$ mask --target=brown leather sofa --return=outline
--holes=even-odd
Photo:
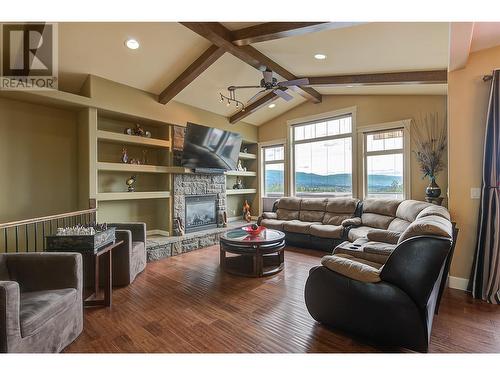
[[[259,224],[268,228],[280,230],[285,232],[287,244],[302,247],[310,247],[323,250],[331,250],[336,245],[342,242],[346,235],[348,228],[342,225],[345,220],[354,217],[358,206],[359,200],[352,198],[306,198],[286,197],[278,200],[274,206],[274,212],[266,212],[258,219]]]

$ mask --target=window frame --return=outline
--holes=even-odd
[[[362,187],[362,193],[361,197],[364,199],[368,196],[367,160],[367,156],[386,155],[401,153],[403,156],[403,199],[409,199],[411,195],[411,121],[409,118],[404,120],[375,124],[358,129],[358,146],[361,151],[360,165],[357,167],[361,170],[360,177],[362,180],[359,185]],[[367,135],[379,132],[386,132],[392,130],[403,130],[403,148],[380,151],[367,151]]]
[[[288,154],[288,169],[285,174],[289,175],[289,184],[288,191],[290,196],[296,196],[295,185],[295,154],[294,152],[296,144],[306,143],[351,137],[351,149],[352,153],[351,158],[352,164],[351,168],[352,186],[352,197],[359,197],[358,187],[357,156],[357,143],[356,136],[357,132],[356,121],[357,106],[342,108],[341,109],[290,120],[287,121],[287,145],[289,145]],[[351,116],[351,132],[337,135],[316,138],[312,138],[307,140],[294,141],[294,126],[306,125],[323,121],[335,118],[344,117]]]
[[[266,165],[275,164],[283,164],[283,196],[286,196],[287,189],[286,178],[286,151],[287,149],[285,140],[280,141],[276,141],[266,142],[259,145],[259,154],[261,158],[260,168],[261,172],[261,198],[275,198],[273,197],[269,197],[266,195],[265,182]],[[265,161],[265,150],[271,148],[275,148],[277,147],[283,147],[283,159],[270,161]]]

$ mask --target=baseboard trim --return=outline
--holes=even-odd
[[[449,288],[467,291],[467,289],[469,281],[468,279],[450,276],[449,276],[448,280],[448,284]]]

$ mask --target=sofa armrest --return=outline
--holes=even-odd
[[[402,233],[394,231],[379,229],[373,229],[369,231],[368,230],[367,236],[368,240],[376,242],[382,242],[391,244],[395,245],[397,244],[401,234]]]
[[[20,337],[20,324],[19,320],[20,306],[20,296],[19,283],[12,281],[0,281],[0,353],[4,353],[8,352],[9,342],[13,338]]]
[[[262,214],[262,218],[265,219],[277,219],[277,213],[273,212],[263,212]]]
[[[431,236],[420,236],[411,238],[400,243],[392,253],[383,267],[380,276],[381,280],[393,284],[409,295],[420,308],[424,308],[439,277],[451,248],[452,240],[443,237]]]
[[[4,254],[11,280],[16,281],[20,284],[22,291],[31,291],[70,288],[74,288],[80,291],[82,290],[83,280],[82,257],[80,253],[64,252],[59,253],[30,253]]]
[[[341,224],[343,227],[358,226],[362,224],[361,218],[359,217],[354,217],[347,219],[343,220]]]
[[[131,232],[132,236],[132,241],[139,242],[146,242],[146,224],[144,223],[108,223],[108,227],[114,227],[118,230],[128,230]]]

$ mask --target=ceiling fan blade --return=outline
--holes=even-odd
[[[301,86],[308,85],[309,83],[309,79],[307,78],[300,78],[298,79],[280,82],[277,84],[280,86],[288,87],[291,86]]]
[[[293,96],[289,94],[282,90],[278,89],[274,90],[274,92],[280,97],[286,101],[288,102],[289,101],[293,99]]]
[[[251,103],[252,102],[262,93],[268,90],[265,89],[263,90],[262,90],[258,92],[247,101],[247,103]]]
[[[249,86],[230,86],[226,89],[228,89],[228,91],[233,91],[237,89],[241,89],[254,88],[261,88],[261,86],[251,85],[247,85]]]
[[[267,83],[272,83],[273,79],[273,72],[270,70],[267,70],[263,71],[264,82]]]

